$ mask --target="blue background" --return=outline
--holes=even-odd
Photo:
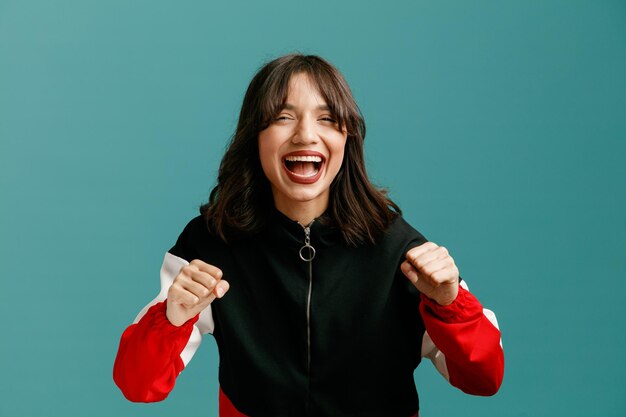
[[[320,54],[338,66],[350,84],[368,123],[366,146],[369,171],[375,183],[388,188],[410,222],[432,240],[449,248],[474,294],[497,313],[503,333],[507,369],[502,390],[493,398],[470,397],[449,386],[427,362],[416,371],[423,416],[626,416],[625,304],[626,250],[626,1],[502,1],[308,2],[93,0],[0,0],[0,416],[124,416],[217,415],[217,352],[209,335],[167,401],[156,404],[129,404],[112,382],[111,371],[120,335],[142,306],[156,295],[162,257],[211,190],[225,145],[233,131],[244,90],[256,69],[266,60],[291,51]]]

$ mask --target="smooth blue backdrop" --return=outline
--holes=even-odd
[[[321,54],[343,70],[367,119],[367,163],[374,182],[388,187],[410,222],[430,239],[449,248],[470,288],[500,317],[506,357],[505,383],[493,398],[470,397],[449,386],[427,362],[415,372],[425,416],[626,416],[625,256],[626,170],[626,1],[407,1],[401,2],[325,1],[310,2],[114,0],[0,0],[0,416],[215,416],[217,412],[217,352],[209,336],[166,402],[145,405],[128,403],[112,383],[111,370],[120,335],[141,307],[157,293],[161,258],[211,190],[225,144],[232,133],[243,93],[253,73],[265,60],[293,51]]]

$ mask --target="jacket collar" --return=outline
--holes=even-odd
[[[305,227],[296,221],[291,219],[274,207],[273,207],[270,213],[265,232],[270,236],[291,245],[299,247],[303,245],[305,237]],[[341,243],[341,235],[339,230],[333,223],[326,211],[321,216],[315,218],[309,226],[310,232],[311,243],[315,248],[335,245]]]

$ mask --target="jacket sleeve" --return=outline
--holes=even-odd
[[[134,402],[154,402],[164,400],[174,387],[176,378],[191,359],[200,344],[202,334],[213,332],[214,326],[210,305],[198,315],[179,327],[172,325],[166,317],[166,298],[168,290],[181,268],[189,263],[185,260],[168,252],[165,257],[161,271],[161,290],[158,296],[141,311],[133,323],[123,332],[113,370],[113,379],[127,399]]]
[[[463,280],[459,287],[459,292],[455,301],[447,306],[441,306],[421,293],[420,312],[426,327],[422,347],[422,356],[429,357],[440,373],[454,386],[469,394],[486,396],[493,395],[499,390],[503,379],[504,359],[500,333],[495,315],[490,310],[484,309],[478,300],[468,290]]]

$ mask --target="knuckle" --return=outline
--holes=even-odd
[[[412,260],[412,263],[417,269],[424,270],[424,265],[425,267],[424,261],[418,258]]]
[[[194,267],[190,264],[186,266],[185,266],[181,269],[181,273],[185,274],[183,275],[191,276],[191,274],[195,271]]]
[[[445,270],[440,270],[431,274],[432,277],[434,281],[439,282],[437,283],[441,282],[445,275]]]
[[[172,285],[172,286],[176,285],[178,287],[182,287],[182,284],[187,282],[190,280],[189,276],[183,273],[182,273],[177,276]]]
[[[430,275],[428,280],[430,285],[434,288],[439,288],[441,284],[441,282],[433,277],[434,276]]]
[[[441,271],[440,279],[442,283],[451,283],[456,281],[456,280],[453,268],[447,268]]]
[[[181,300],[181,295],[179,291],[174,290],[171,288],[167,298],[171,300],[176,303],[179,303]]]
[[[431,278],[429,279],[434,279],[435,275],[436,272],[434,271],[432,266],[425,266],[422,270],[424,274],[425,275],[429,277]]]
[[[208,296],[210,292],[206,287],[202,286],[198,288],[197,293],[202,297],[206,297]]]

